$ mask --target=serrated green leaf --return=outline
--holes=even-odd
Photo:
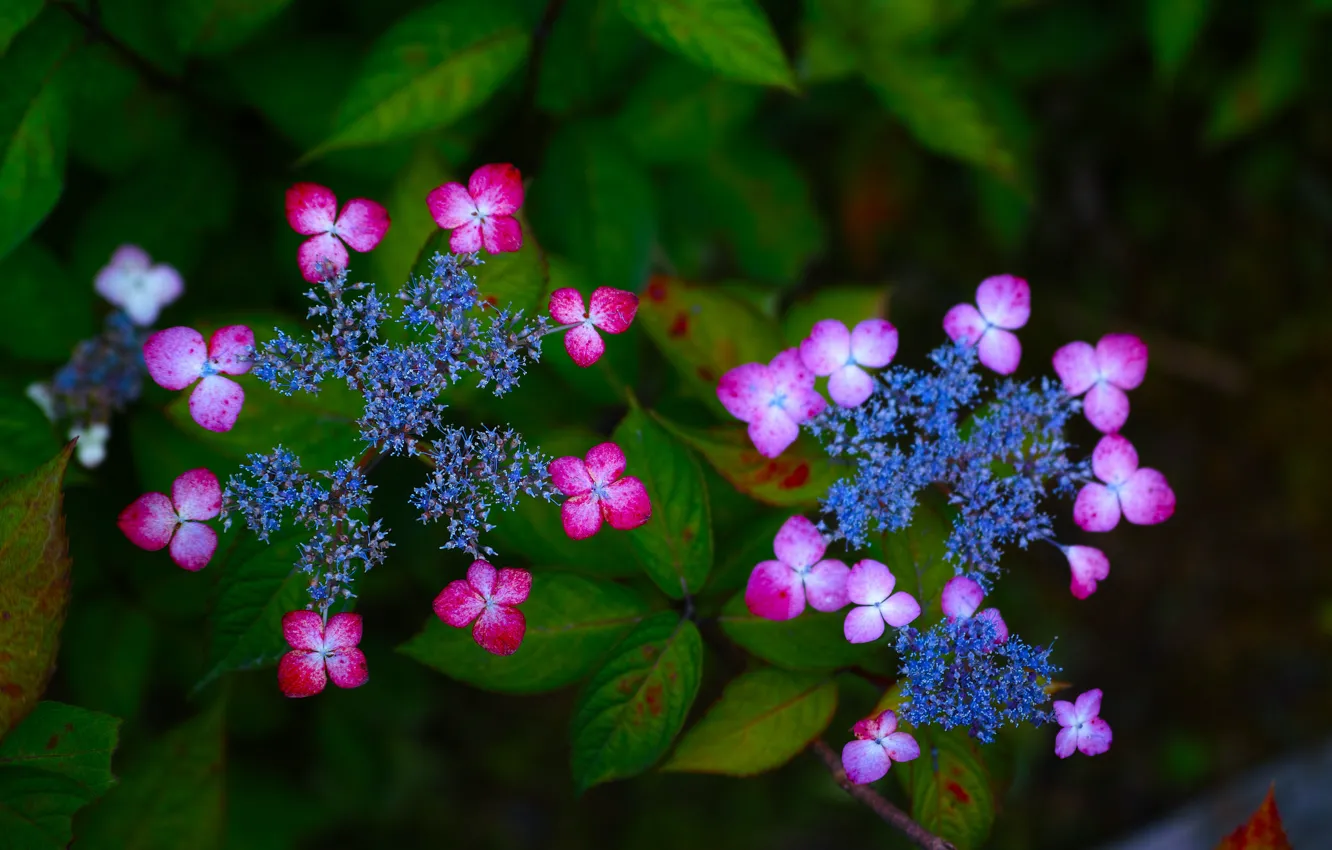
[[[215,54],[231,50],[253,37],[265,26],[291,4],[292,0],[175,0],[168,8],[168,23],[172,30],[179,50],[184,53]]]
[[[667,611],[642,622],[615,649],[608,663],[596,674],[580,696],[572,722],[572,769],[576,789],[580,793],[596,784],[641,774],[658,761],[679,733],[698,690],[702,669],[703,642],[694,623]]]
[[[795,90],[793,74],[770,23],[759,6],[752,0],[621,0],[620,8],[626,18],[650,39],[680,56],[731,79]]]
[[[922,751],[920,758],[899,764],[894,771],[912,800],[912,817],[928,831],[952,843],[960,850],[978,850],[988,837],[994,822],[995,806],[989,773],[977,744],[962,727],[946,732],[933,727],[911,729]]]
[[[72,839],[72,819],[76,811],[106,793],[117,782],[110,772],[112,755],[118,743],[119,718],[56,702],[43,701],[0,742],[0,831],[6,847],[31,849],[67,847]]]
[[[157,634],[156,622],[139,606],[144,602],[137,598],[130,602],[116,593],[103,590],[95,593],[76,593],[64,628],[60,660],[61,675],[70,697],[82,706],[126,718],[136,718],[149,682]]]
[[[761,90],[718,77],[704,70],[671,58],[658,63],[641,83],[634,87],[616,120],[617,128],[637,157],[650,165],[700,161],[718,148],[736,129],[748,121],[757,109],[762,95]]]
[[[747,776],[780,767],[797,755],[829,725],[837,707],[837,685],[833,679],[824,675],[792,672],[775,668],[764,668],[745,673],[729,683],[718,702],[681,738],[672,755],[660,770]]]
[[[643,526],[628,533],[645,571],[667,595],[677,599],[696,593],[703,587],[713,563],[713,536],[708,495],[700,463],[687,447],[636,405],[629,412],[612,435],[612,441],[622,448],[627,460],[627,473],[640,479],[646,487],[652,506],[652,518]]]
[[[844,667],[859,666],[869,669],[882,669],[884,660],[882,644],[851,644],[846,640],[843,628],[845,613],[808,610],[793,619],[782,621],[767,620],[750,612],[745,604],[743,592],[730,599],[717,621],[724,633],[739,646],[765,661],[789,670],[825,672]]]
[[[782,325],[788,345],[795,346],[808,336],[814,324],[825,319],[835,319],[841,321],[849,328],[854,328],[859,322],[872,318],[887,318],[890,290],[888,286],[845,285],[820,287],[808,296],[791,304],[782,320]]]
[[[1173,79],[1186,60],[1208,16],[1211,0],[1149,0],[1146,7],[1148,33],[1159,75],[1166,80]]]
[[[542,54],[536,93],[536,106],[547,112],[562,115],[599,104],[632,85],[636,76],[634,72],[650,52],[644,40],[618,10],[618,0],[569,0],[556,19]]]
[[[38,16],[44,6],[44,0],[9,0],[0,10],[0,57],[3,57],[13,39]]]
[[[477,646],[469,628],[456,629],[431,616],[422,632],[398,648],[401,652],[448,676],[486,690],[529,695],[554,690],[578,681],[599,667],[615,644],[646,616],[649,607],[642,597],[628,588],[606,581],[594,581],[573,575],[538,571],[533,574],[532,592],[520,608],[526,619],[526,634],[518,652],[511,656],[496,656]]]
[[[61,483],[74,446],[73,442],[32,472],[0,483],[0,613],[0,733],[0,737],[17,724],[37,703],[53,671],[57,652],[59,635],[68,604],[70,564],[62,505]]]

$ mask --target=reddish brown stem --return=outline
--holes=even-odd
[[[857,785],[850,781],[842,766],[840,756],[824,741],[818,739],[810,746],[814,753],[824,762],[835,782],[853,798],[864,804],[883,820],[904,834],[917,845],[925,850],[957,850],[953,844],[929,832],[906,813],[866,785]]]

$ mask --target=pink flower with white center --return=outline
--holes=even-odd
[[[1173,514],[1176,502],[1175,496],[1163,474],[1155,469],[1139,468],[1137,452],[1127,439],[1117,434],[1108,434],[1099,441],[1092,454],[1092,471],[1103,483],[1087,483],[1079,492],[1074,505],[1074,520],[1084,531],[1101,532],[1109,531],[1117,526],[1121,515],[1132,524],[1151,525],[1163,522]]]
[[[1059,547],[1067,559],[1071,570],[1070,588],[1072,595],[1079,599],[1085,599],[1095,592],[1099,581],[1108,577],[1110,566],[1108,559],[1102,551],[1092,547],[1075,545]]]
[[[893,593],[895,578],[887,566],[875,560],[863,559],[852,567],[846,582],[846,591],[849,601],[857,606],[848,613],[844,623],[844,635],[849,642],[857,644],[878,640],[885,632],[885,623],[895,628],[901,628],[916,619],[922,613],[919,604],[912,595],[904,591]]]
[[[599,531],[604,520],[617,530],[630,530],[643,524],[651,517],[651,506],[645,486],[638,478],[631,476],[621,477],[626,467],[626,457],[618,445],[608,442],[591,448],[583,459],[573,456],[557,458],[547,466],[554,486],[568,497],[561,506],[561,520],[566,533],[571,539],[580,540],[591,536]]]
[[[285,696],[293,698],[306,697],[321,693],[330,677],[336,686],[343,688],[359,687],[368,681],[368,670],[365,655],[357,646],[362,638],[362,617],[353,613],[341,613],[330,616],[325,627],[321,614],[308,610],[299,610],[284,614],[282,625],[285,639],[292,648],[280,660],[278,671],[279,686]]]
[[[568,330],[563,340],[566,350],[577,365],[586,368],[595,363],[604,354],[605,346],[597,329],[616,335],[627,330],[635,317],[639,299],[631,292],[603,286],[592,293],[590,310],[585,310],[583,298],[575,288],[562,288],[552,293],[549,302],[549,312],[556,321],[565,325],[577,325]]]
[[[896,731],[898,723],[895,711],[886,710],[875,717],[860,720],[852,727],[856,739],[845,744],[842,753],[842,765],[847,776],[854,784],[867,784],[878,780],[886,775],[894,761],[901,762],[913,760],[920,756],[920,746],[910,734]]]
[[[848,604],[847,585],[850,570],[842,561],[823,558],[827,544],[822,535],[811,521],[797,514],[788,519],[779,530],[774,540],[774,550],[777,560],[759,562],[751,573],[745,592],[745,602],[750,611],[757,616],[776,621],[791,619],[803,612],[807,602],[818,611],[829,612],[838,610]]]
[[[722,376],[717,389],[718,398],[733,416],[749,424],[748,433],[755,447],[763,457],[775,458],[798,438],[799,425],[826,409],[826,400],[813,388],[815,376],[804,364],[798,349],[792,348],[778,354],[769,364],[751,363],[733,368]]]
[[[432,216],[441,228],[450,229],[450,250],[455,253],[475,252],[483,248],[491,254],[518,251],[522,243],[521,227],[514,214],[523,203],[524,193],[519,170],[510,164],[488,164],[480,167],[470,176],[467,187],[457,183],[449,183],[432,190],[427,197],[427,205]]]
[[[385,208],[377,202],[362,198],[350,199],[338,214],[336,197],[330,189],[314,183],[297,183],[286,191],[286,211],[289,224],[297,233],[312,236],[298,248],[298,263],[305,281],[317,283],[329,276],[329,269],[336,273],[346,270],[348,262],[347,246],[361,253],[370,251],[382,240],[391,223]]]
[[[965,576],[955,576],[946,583],[942,592],[941,603],[943,612],[950,621],[957,619],[966,619],[974,616],[992,623],[996,633],[995,644],[1001,644],[1009,639],[1009,631],[997,608],[989,608],[976,612],[984,598],[984,592],[977,581]]]
[[[1137,388],[1145,378],[1148,356],[1147,345],[1137,336],[1123,334],[1109,334],[1101,338],[1094,348],[1086,342],[1076,341],[1061,347],[1053,355],[1053,366],[1069,395],[1075,397],[1087,393],[1082,405],[1088,421],[1102,433],[1114,433],[1120,430],[1128,418],[1130,406],[1126,391]]]
[[[528,598],[531,585],[531,574],[525,570],[509,568],[497,569],[485,560],[476,560],[469,567],[466,580],[454,580],[434,599],[433,608],[437,616],[450,626],[461,628],[471,625],[474,639],[484,650],[497,655],[511,655],[517,651],[525,635],[525,616],[515,607]]]
[[[221,508],[221,488],[215,475],[205,468],[186,471],[173,482],[170,497],[160,492],[152,492],[142,495],[120,513],[117,525],[131,542],[145,550],[156,551],[169,546],[170,557],[179,566],[190,571],[198,571],[208,564],[217,547],[217,535],[213,528],[203,523],[219,515]]]
[[[834,402],[843,407],[857,407],[873,393],[873,378],[861,367],[882,368],[891,362],[898,348],[898,331],[886,320],[874,318],[861,321],[850,333],[842,322],[832,319],[819,321],[813,327],[809,337],[802,341],[799,348],[803,364],[816,375],[829,377],[828,392]]]
[[[114,253],[109,264],[101,269],[96,276],[94,285],[96,292],[125,313],[135,325],[147,327],[155,322],[162,307],[176,300],[183,292],[183,281],[176,269],[166,264],[153,264],[150,257],[141,247],[126,244],[119,247]]]
[[[1103,692],[1098,688],[1086,692],[1078,696],[1075,703],[1061,700],[1053,701],[1053,711],[1057,722],[1063,727],[1056,736],[1055,752],[1061,759],[1069,757],[1076,750],[1090,757],[1108,751],[1112,742],[1112,730],[1108,723],[1099,717]]]
[[[150,336],[144,344],[143,351],[148,372],[156,383],[169,390],[180,390],[199,380],[189,399],[190,415],[201,427],[216,432],[224,432],[233,428],[244,402],[244,392],[240,384],[222,375],[242,375],[251,369],[250,355],[254,344],[254,334],[247,326],[234,325],[223,327],[214,332],[207,346],[198,331],[182,326],[165,329]]]
[[[997,373],[1007,375],[1017,370],[1021,354],[1021,345],[1016,335],[1011,332],[1024,326],[1030,317],[1030,288],[1025,280],[1009,275],[1001,275],[988,278],[981,282],[976,291],[976,304],[958,304],[949,310],[943,321],[944,330],[953,341],[976,345],[980,362]]]

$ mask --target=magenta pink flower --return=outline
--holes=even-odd
[[[1137,336],[1122,334],[1110,334],[1102,337],[1094,348],[1086,342],[1076,341],[1062,347],[1053,355],[1053,365],[1069,395],[1074,397],[1087,393],[1083,403],[1085,416],[1091,424],[1103,433],[1115,433],[1125,424],[1129,413],[1129,402],[1126,392],[1139,386],[1144,379],[1148,360],[1147,345]]]
[[[475,560],[468,569],[466,580],[456,580],[447,585],[435,599],[433,605],[436,615],[450,626],[461,628],[471,625],[474,639],[484,650],[497,655],[511,655],[517,651],[525,635],[525,616],[515,607],[528,598],[531,585],[531,574],[525,570],[509,568],[497,569],[485,560]]]
[[[832,319],[819,321],[813,327],[809,337],[802,341],[799,348],[803,364],[816,375],[829,377],[828,392],[834,402],[843,407],[857,407],[873,393],[873,378],[861,367],[882,368],[891,362],[898,348],[898,333],[894,326],[885,320],[876,318],[862,321],[850,333],[842,322]]]
[[[288,612],[282,619],[284,637],[292,649],[282,656],[278,670],[279,687],[285,696],[293,698],[308,697],[322,692],[329,678],[340,688],[357,688],[369,681],[365,655],[357,646],[362,638],[362,617],[353,613],[341,613],[330,616],[325,627],[321,614],[308,610]]]
[[[145,327],[155,322],[162,307],[176,300],[183,291],[183,282],[178,271],[168,264],[153,264],[150,257],[141,247],[126,244],[119,247],[112,256],[110,263],[99,271],[95,279],[95,290],[110,303],[124,311],[134,324]]]
[[[605,347],[597,328],[614,335],[627,331],[635,317],[639,299],[631,292],[603,286],[596,289],[591,296],[591,309],[585,311],[583,298],[575,288],[563,288],[552,292],[549,303],[549,312],[556,321],[565,325],[577,325],[568,330],[563,340],[566,350],[577,365],[587,368],[596,362],[604,352]]]
[[[759,562],[751,573],[745,592],[745,602],[750,611],[757,616],[776,621],[791,619],[803,612],[807,602],[817,610],[827,612],[835,611],[847,605],[847,582],[850,570],[842,561],[823,558],[827,545],[822,535],[811,521],[798,515],[788,519],[779,530],[774,540],[774,550],[777,560]]]
[[[955,576],[946,583],[942,592],[941,602],[943,613],[951,620],[969,618],[973,616],[989,621],[994,625],[996,634],[995,645],[1005,643],[1009,637],[1009,631],[997,608],[989,608],[976,612],[984,598],[984,591],[976,581],[966,576]]]
[[[979,362],[997,373],[1007,375],[1017,370],[1021,354],[1021,345],[1016,335],[1011,332],[1024,326],[1030,317],[1030,288],[1025,280],[1009,275],[1001,275],[984,279],[976,290],[976,306],[967,303],[955,305],[945,316],[942,327],[953,341],[977,346]]]
[[[561,507],[562,523],[568,537],[577,540],[587,538],[599,531],[604,520],[617,530],[628,530],[643,525],[651,516],[651,506],[645,486],[634,476],[621,477],[626,467],[624,452],[615,443],[607,442],[594,447],[587,452],[585,459],[570,456],[554,459],[548,467],[554,486],[568,497]]]
[[[922,613],[919,604],[912,595],[904,591],[893,593],[895,578],[887,566],[875,560],[865,559],[853,565],[845,584],[848,600],[857,606],[848,613],[844,622],[844,635],[849,642],[858,644],[878,640],[885,632],[885,623],[895,628],[901,628],[916,619]]]
[[[217,477],[205,467],[186,471],[173,482],[170,497],[158,491],[143,494],[119,514],[118,526],[131,542],[145,550],[156,551],[168,546],[170,556],[177,565],[189,571],[197,571],[206,566],[217,548],[217,535],[213,528],[202,523],[217,516],[221,508],[221,490]]]
[[[441,228],[450,229],[450,250],[455,253],[475,252],[483,249],[492,254],[519,250],[522,243],[521,227],[514,214],[524,201],[520,171],[511,164],[487,164],[473,172],[466,187],[459,183],[449,183],[432,190],[426,198],[431,215]]]
[[[1117,434],[1108,434],[1099,441],[1092,454],[1092,471],[1103,483],[1088,483],[1079,492],[1074,505],[1074,520],[1084,531],[1103,532],[1115,529],[1121,515],[1131,523],[1142,525],[1162,523],[1174,513],[1176,499],[1164,475],[1155,469],[1139,468],[1137,452],[1127,439]]]
[[[221,327],[212,336],[206,349],[201,333],[182,325],[153,333],[144,344],[143,351],[148,372],[156,383],[169,390],[180,390],[202,378],[190,396],[189,405],[192,418],[203,428],[217,432],[225,432],[233,427],[244,403],[244,391],[239,384],[222,375],[242,375],[251,369],[250,355],[254,344],[254,333],[247,327],[239,325]]]
[[[895,711],[886,710],[875,717],[860,720],[852,727],[856,739],[845,744],[842,753],[842,765],[847,776],[854,784],[866,784],[876,781],[886,775],[893,761],[902,762],[917,759],[920,754],[919,745],[910,734],[896,731],[898,723]]]
[[[1099,581],[1107,578],[1110,567],[1108,559],[1101,550],[1084,546],[1059,546],[1067,559],[1071,570],[1070,588],[1072,595],[1079,599],[1085,599],[1095,592]]]
[[[298,248],[298,264],[305,280],[316,284],[327,277],[330,267],[334,273],[346,270],[348,262],[347,245],[358,252],[368,252],[378,245],[390,226],[390,220],[385,208],[375,201],[359,198],[349,200],[338,215],[336,197],[330,189],[313,183],[297,183],[286,191],[286,211],[289,224],[297,233],[312,236]]]
[[[821,412],[826,406],[826,400],[813,389],[815,374],[805,367],[798,349],[792,348],[778,354],[769,364],[751,363],[733,368],[722,376],[717,389],[718,398],[733,416],[749,424],[748,433],[757,450],[765,457],[776,458],[799,436],[799,425]]]
[[[1108,751],[1112,742],[1112,730],[1108,723],[1099,717],[1103,691],[1095,688],[1078,696],[1075,703],[1061,700],[1053,701],[1053,711],[1057,722],[1063,727],[1056,736],[1055,753],[1062,759],[1072,755],[1075,749],[1090,757]]]

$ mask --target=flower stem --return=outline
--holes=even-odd
[[[853,798],[867,806],[884,821],[899,830],[917,845],[925,850],[957,850],[953,844],[929,832],[906,813],[866,785],[858,785],[850,781],[843,769],[839,755],[821,739],[816,739],[811,746],[812,751],[824,762],[835,782]]]

